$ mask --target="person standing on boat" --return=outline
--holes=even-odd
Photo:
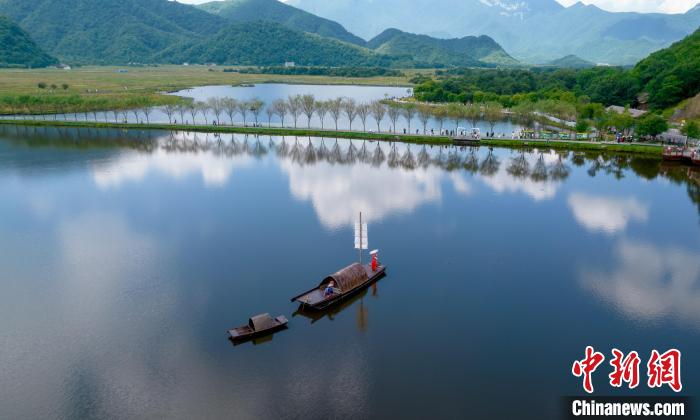
[[[334,293],[334,282],[331,280],[328,284],[324,292],[325,296],[328,297],[333,295]]]

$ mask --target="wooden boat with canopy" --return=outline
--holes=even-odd
[[[664,148],[662,156],[664,160],[669,161],[681,161],[684,157],[684,149],[680,147],[674,146],[669,146]]]
[[[304,309],[319,310],[323,310],[339,303],[366,288],[385,274],[385,265],[379,265],[374,259],[373,263],[365,265],[355,263],[323,279],[318,286],[311,289],[291,299],[292,302],[299,302]]]
[[[276,331],[285,328],[288,323],[287,318],[283,315],[273,318],[267,313],[259,315],[249,318],[248,324],[228,330],[229,337],[235,342],[239,342],[271,334]]]

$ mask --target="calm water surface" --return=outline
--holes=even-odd
[[[0,418],[29,418],[376,417],[433,418],[437,417],[550,418],[559,414],[559,396],[582,394],[581,383],[569,370],[588,344],[608,355],[612,347],[639,352],[645,362],[651,349],[679,348],[683,353],[683,395],[696,395],[700,387],[700,174],[681,167],[626,156],[556,153],[546,150],[464,149],[313,138],[222,136],[186,133],[102,131],[0,127]],[[352,224],[360,210],[369,223],[369,246],[379,248],[389,276],[341,308],[316,319],[297,314],[289,299],[358,257],[352,246]],[[260,312],[287,315],[291,328],[265,340],[233,347],[224,332]],[[593,377],[598,395],[619,395],[607,383],[607,367]],[[646,388],[633,395],[654,394]]]

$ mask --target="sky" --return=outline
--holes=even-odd
[[[586,4],[594,4],[603,9],[611,11],[632,11],[643,12],[682,13],[692,8],[699,0],[582,0]],[[177,0],[182,3],[197,4],[206,2],[212,0]],[[579,0],[556,0],[560,3],[566,6],[576,3]]]

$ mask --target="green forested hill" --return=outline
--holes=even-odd
[[[87,63],[106,64],[149,61],[151,56],[176,43],[213,34],[225,26],[223,19],[190,6],[164,0],[0,0],[0,13],[7,15],[25,29],[39,45],[50,53],[64,60]]]
[[[47,54],[30,38],[28,34],[4,16],[0,16],[0,67],[44,67],[57,63],[56,59]]]
[[[349,32],[341,25],[336,22],[319,17],[275,0],[228,0],[224,1],[214,1],[196,6],[203,10],[215,14],[233,22],[269,21],[279,23],[291,29],[318,34],[322,36],[336,39],[358,45],[365,45],[365,40]]]
[[[695,33],[665,49],[654,53],[638,63],[631,72],[639,82],[645,92],[649,93],[649,104],[656,108],[665,108],[676,104],[682,100],[693,96],[700,92],[700,28]]]
[[[388,66],[395,67],[432,66],[473,66],[508,65],[516,63],[496,42],[487,37],[467,37],[460,39],[444,40],[389,30],[372,42],[376,51],[366,48],[363,40],[349,33],[337,23],[320,18],[273,0],[232,0],[210,3],[201,9],[169,0],[31,0],[0,0],[0,14],[6,14],[30,35],[41,48],[65,62],[83,64],[168,63],[188,61],[196,63],[211,62],[223,64],[279,65],[286,61],[311,66]]]
[[[512,66],[519,63],[511,57],[492,39],[486,36],[473,36],[451,39],[439,39],[423,35],[410,34],[396,29],[388,29],[368,42],[367,46],[379,53],[392,55],[401,54],[408,54],[417,62],[433,66],[457,66],[462,67],[473,66],[482,67],[486,64]]]
[[[232,65],[279,65],[287,61],[292,61],[299,65],[310,66],[391,66],[399,63],[401,58],[377,54],[365,48],[303,32],[292,30],[279,24],[270,22],[235,23],[217,34],[204,40],[183,43],[170,48],[156,57],[157,61],[176,63],[186,62],[227,64]]]

